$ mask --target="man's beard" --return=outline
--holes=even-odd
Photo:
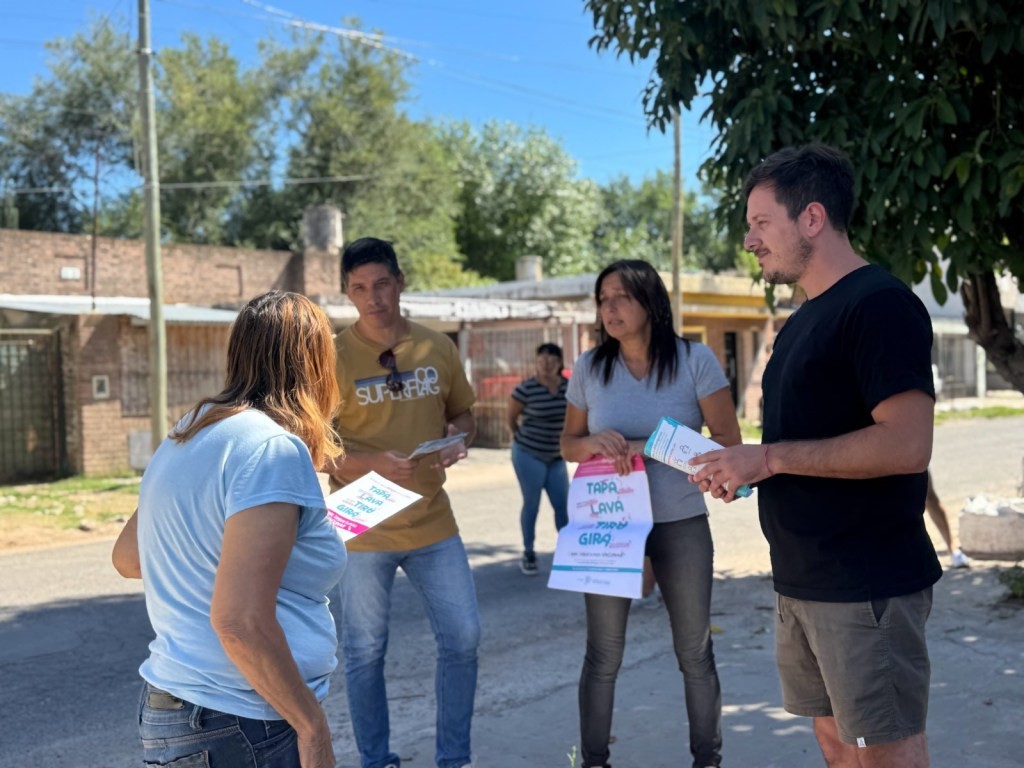
[[[795,260],[794,264],[781,266],[774,272],[764,271],[763,275],[765,282],[773,285],[784,284],[796,284],[804,273],[813,253],[813,246],[810,241],[801,236],[798,241],[794,250]]]

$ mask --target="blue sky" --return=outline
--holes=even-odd
[[[587,45],[594,28],[581,0],[518,0],[514,4],[489,0],[257,0],[150,0],[153,47],[175,45],[184,31],[223,39],[243,62],[254,60],[256,40],[272,35],[286,38],[286,19],[338,27],[343,17],[359,17],[365,27],[385,33],[388,44],[417,57],[410,74],[413,101],[407,107],[413,118],[464,119],[478,126],[491,118],[542,127],[559,140],[579,163],[579,174],[603,182],[623,172],[636,181],[660,169],[672,171],[672,135],[647,130],[640,98],[652,66],[596,52]],[[137,0],[53,0],[32,4],[4,0],[0,5],[0,91],[21,94],[29,92],[34,77],[46,73],[44,41],[77,32],[92,16],[109,16],[137,35]],[[697,125],[701,104],[682,118],[683,184],[689,190],[698,188],[696,169],[707,155],[712,135],[709,127]]]

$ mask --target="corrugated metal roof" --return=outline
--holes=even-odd
[[[0,309],[5,309],[45,314],[84,315],[126,315],[144,323],[149,321],[149,302],[148,298],[128,297],[93,297],[77,295],[24,295],[0,294]],[[230,325],[237,315],[237,311],[182,304],[164,304],[164,318],[166,323],[181,324]]]
[[[546,319],[557,315],[556,307],[550,302],[513,299],[488,299],[447,296],[427,296],[415,293],[403,293],[400,302],[402,315],[414,320],[433,320],[449,322],[465,321],[469,322],[508,319]],[[331,319],[353,321],[359,317],[356,309],[350,302],[335,304],[325,304],[323,308]]]

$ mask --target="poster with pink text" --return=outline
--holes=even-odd
[[[630,475],[617,475],[612,460],[596,457],[580,464],[571,483],[569,493],[569,523],[559,533],[551,574],[548,583],[550,588],[632,598],[641,596],[645,542],[653,526],[649,488],[643,460],[636,455]]]

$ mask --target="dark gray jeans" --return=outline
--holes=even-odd
[[[690,738],[690,748],[695,768],[721,765],[721,691],[714,660],[710,626],[713,548],[707,516],[702,516],[676,522],[655,524],[646,545],[669,616],[675,653],[683,676]],[[616,679],[623,656],[626,629],[631,601],[625,598],[586,594],[587,646],[579,687],[579,698],[583,768],[607,765],[609,757],[609,746]]]

